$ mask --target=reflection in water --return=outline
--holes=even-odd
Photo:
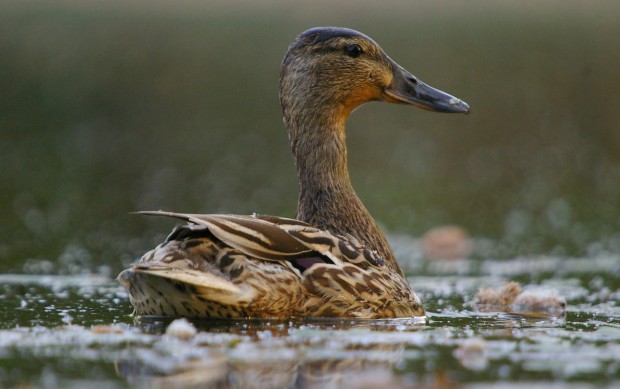
[[[157,341],[149,348],[138,349],[116,360],[116,373],[132,384],[154,386],[197,386],[211,388],[449,388],[458,387],[454,379],[455,366],[454,359],[465,369],[474,373],[484,373],[498,359],[516,356],[520,358],[517,343],[506,339],[514,338],[514,333],[531,329],[533,338],[543,328],[560,328],[565,324],[564,320],[553,317],[535,317],[512,314],[488,314],[463,311],[459,313],[431,313],[427,320],[406,319],[390,320],[306,320],[302,321],[242,320],[193,321],[200,331],[192,341],[184,341],[162,334],[169,321],[158,318],[140,318],[137,323],[142,330],[157,335]],[[490,338],[467,338],[458,328],[467,327],[476,323],[487,327],[486,333]],[[430,354],[426,350],[432,343],[435,349]],[[441,360],[452,361],[445,366]]]
[[[342,388],[410,387],[404,378],[397,376],[393,371],[395,364],[383,361],[350,359],[330,360],[304,360],[297,358],[286,360],[252,361],[235,361],[214,358],[214,359],[187,363],[178,367],[178,371],[170,375],[158,376],[143,368],[134,361],[116,363],[118,373],[134,383],[145,383],[159,385],[215,387],[220,388]]]
[[[195,352],[173,352],[167,357],[171,359],[163,362],[162,350],[155,346],[151,351],[137,353],[131,358],[122,358],[116,362],[117,373],[131,382],[164,385],[198,385],[202,387],[237,388],[357,388],[384,386],[389,382],[391,387],[410,387],[407,378],[393,371],[404,360],[405,342],[377,338],[375,331],[399,332],[403,330],[416,331],[427,328],[424,319],[409,319],[365,321],[359,320],[307,320],[300,322],[288,322],[267,320],[227,321],[213,321],[193,322],[202,331],[192,344],[173,340],[175,350],[192,348]],[[138,323],[148,332],[161,332],[167,323],[158,318],[141,318]],[[240,341],[238,335],[247,338],[250,342]],[[325,331],[333,331],[333,336],[325,336]],[[219,338],[215,334],[226,335]]]

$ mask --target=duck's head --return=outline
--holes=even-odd
[[[306,31],[299,35],[288,49],[283,61],[280,78],[280,97],[285,117],[293,116],[301,111],[325,110],[328,106],[332,114],[346,118],[353,109],[366,102],[376,100],[413,105],[427,110],[443,112],[469,113],[469,105],[457,98],[425,84],[387,56],[378,44],[364,34],[347,28],[317,27]]]

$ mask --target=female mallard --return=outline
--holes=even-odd
[[[118,279],[128,290],[136,314],[220,318],[356,317],[363,318],[411,317],[425,315],[421,301],[411,288],[383,234],[354,191],[348,175],[345,136],[345,122],[352,110],[364,103],[374,100],[408,104],[435,111],[469,113],[468,105],[459,99],[424,84],[389,58],[372,39],[354,30],[342,28],[313,28],[299,35],[288,49],[282,64],[280,76],[280,100],[298,173],[300,191],[297,212],[297,220],[270,216],[201,215],[160,212],[143,212],[143,214],[168,216],[184,220],[187,224],[176,227],[164,242],[141,258],[138,263],[121,273]]]

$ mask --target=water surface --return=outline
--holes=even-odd
[[[169,319],[132,317],[126,292],[109,278],[100,276],[2,276],[3,292],[0,301],[0,365],[2,386],[79,387],[87,381],[103,387],[190,385],[224,388],[248,387],[297,388],[355,388],[389,384],[393,387],[483,387],[488,384],[510,386],[535,381],[540,384],[620,385],[620,308],[616,306],[620,291],[620,284],[615,276],[620,269],[618,257],[564,259],[539,257],[500,261],[459,260],[451,261],[411,261],[408,265],[420,274],[409,279],[425,302],[429,315],[424,319],[364,320],[339,320],[327,319],[298,321],[242,320],[193,321],[199,331],[195,339],[183,340],[164,334]],[[567,299],[568,307],[565,315],[478,311],[473,303],[475,292],[482,286],[497,287],[512,279],[522,280],[525,290],[543,293],[551,290]],[[545,269],[553,269],[555,276],[543,277]]]

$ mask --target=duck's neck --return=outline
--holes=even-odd
[[[367,247],[378,252],[389,267],[402,275],[402,270],[396,261],[393,253],[382,232],[356,194],[351,184],[348,171],[345,127],[346,115],[324,109],[319,111],[322,115],[311,114],[310,110],[300,110],[301,114],[296,117],[285,117],[285,121],[289,129],[289,139],[298,172],[299,184],[299,197],[297,211],[297,218],[314,226],[341,235],[352,235]]]
[[[300,199],[299,208],[309,203],[313,196],[326,192],[333,193],[345,193],[350,196],[355,196],[350,180],[348,170],[346,140],[344,129],[344,123],[334,117],[329,117],[322,120],[307,120],[295,121],[289,131],[289,143],[294,156],[298,174],[300,189]]]

